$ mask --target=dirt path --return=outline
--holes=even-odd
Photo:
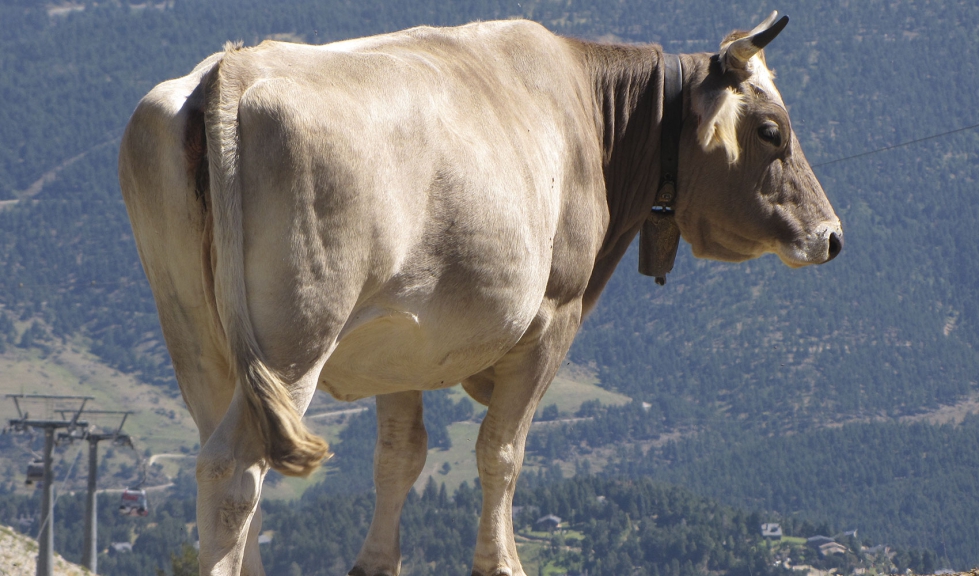
[[[13,205],[22,200],[30,199],[42,191],[45,186],[55,181],[61,171],[82,159],[90,153],[101,148],[118,143],[121,138],[113,138],[104,142],[97,144],[75,156],[68,158],[46,172],[26,189],[22,191],[14,193],[16,200],[7,200],[0,203],[0,210],[4,209]]]
[[[172,482],[153,486],[143,486],[142,489],[148,492],[161,491],[171,487],[174,485]],[[98,490],[99,493],[108,494],[120,494],[130,488],[107,488]]]

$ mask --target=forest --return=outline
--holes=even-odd
[[[917,574],[930,573],[939,563],[933,551],[914,549],[892,549],[890,556],[874,557],[870,540],[844,536],[829,525],[789,520],[784,527],[799,537],[831,534],[848,546],[848,554],[824,557],[805,546],[764,541],[758,527],[770,518],[719,504],[682,488],[645,479],[602,478],[588,475],[564,479],[543,475],[523,478],[515,499],[514,526],[524,541],[537,542],[535,564],[555,573],[615,576],[625,573],[676,576],[723,573],[735,576],[785,576],[792,573],[782,566],[787,558],[822,569],[874,568],[885,572],[910,569]],[[315,492],[295,502],[263,502],[263,529],[272,539],[260,548],[267,573],[294,576],[327,576],[344,573],[352,566],[369,525],[373,507],[373,494],[339,495]],[[195,574],[194,529],[187,531],[195,512],[192,479],[183,478],[147,519],[116,515],[113,497],[99,497],[99,548],[133,538],[132,552],[102,554],[99,560],[99,572],[108,576],[169,574],[180,576]],[[467,573],[472,558],[481,497],[479,487],[465,483],[452,493],[430,480],[422,492],[410,492],[402,517],[403,573],[415,576],[437,576]],[[81,496],[62,497],[55,527],[56,547],[68,560],[79,561],[82,545],[81,532],[70,528],[80,523],[85,505]],[[36,514],[36,505],[24,496],[0,496],[0,523],[17,525],[17,520]],[[563,528],[551,532],[536,527],[539,517],[557,514]]]
[[[969,566],[979,554],[979,525],[971,507],[961,505],[979,491],[979,416],[967,416],[961,423],[938,426],[926,423],[856,422],[797,434],[783,431],[762,436],[739,425],[723,424],[674,438],[665,435],[676,429],[656,406],[646,406],[636,402],[618,408],[586,404],[575,414],[589,419],[534,429],[528,438],[527,451],[537,462],[586,462],[597,453],[607,455],[609,462],[601,473],[617,476],[654,479],[683,486],[728,504],[777,514],[782,519],[797,517],[853,527],[875,540],[936,551],[953,566]]]
[[[176,0],[158,5],[121,1],[76,3],[85,9],[57,13],[28,0],[0,4],[0,327],[0,353],[16,347],[44,352],[56,342],[80,338],[103,362],[177,396],[177,388],[116,182],[117,141],[137,100],[158,82],[183,74],[230,38],[253,44],[272,36],[318,43],[405,28],[520,16],[537,20],[558,33],[606,41],[658,42],[671,52],[713,51],[728,30],[753,26],[774,8],[789,14],[792,23],[766,53],[808,158],[843,220],[847,246],[839,259],[816,269],[788,270],[771,257],[739,265],[695,260],[684,245],[665,288],[636,274],[634,248],[627,254],[594,312],[585,321],[568,359],[594,373],[601,385],[635,400],[622,408],[583,405],[578,424],[544,427],[529,438],[529,455],[543,465],[603,453],[610,477],[680,484],[725,506],[785,522],[828,523],[916,553],[900,562],[924,570],[924,560],[962,569],[979,564],[976,419],[941,426],[920,421],[921,415],[973,399],[979,394],[979,266],[978,130],[950,132],[978,124],[979,5],[966,1],[908,0],[747,2],[595,0],[339,1]],[[336,448],[336,473],[309,493],[332,506],[369,506],[372,412],[351,419]],[[474,417],[472,407],[435,395],[427,399],[432,446],[446,445],[445,425]],[[186,536],[176,528],[190,514],[183,503],[152,530],[172,532],[152,561],[160,565]],[[735,561],[688,557],[694,570],[737,571],[752,565],[750,552]],[[604,570],[584,551],[561,561],[594,574]],[[283,550],[272,561],[312,570]],[[677,556],[677,569],[658,564],[657,573],[680,574],[687,560]],[[637,532],[632,546],[654,546]],[[568,482],[606,482],[585,474]],[[614,556],[640,562],[632,551]]]

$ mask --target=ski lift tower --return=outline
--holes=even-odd
[[[111,440],[117,445],[133,446],[130,436],[122,433],[122,429],[128,416],[134,412],[126,411],[89,410],[85,413],[90,416],[115,415],[121,415],[121,421],[114,431],[102,433],[87,431],[81,434],[76,434],[71,431],[59,433],[59,438],[72,440],[85,438],[89,444],[88,478],[86,502],[86,518],[84,530],[84,539],[82,559],[82,566],[86,568],[93,574],[97,574],[97,483],[98,443],[104,440]],[[69,411],[59,411],[63,418],[67,417]]]
[[[9,420],[9,430],[16,432],[25,432],[29,429],[44,429],[45,441],[43,462],[44,468],[41,518],[42,524],[38,540],[37,576],[53,576],[53,535],[53,486],[52,453],[55,442],[55,430],[66,429],[69,435],[87,429],[89,423],[79,420],[86,402],[95,398],[87,396],[64,396],[21,394],[7,394],[7,398],[13,399],[19,418]],[[70,410],[71,418],[53,419],[32,419],[28,412],[21,407],[21,402],[27,404],[42,400],[49,405],[56,403],[65,404],[77,404],[77,409]]]

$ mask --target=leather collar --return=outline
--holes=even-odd
[[[657,278],[656,284],[665,285],[667,275],[673,268],[680,237],[674,216],[674,206],[676,201],[680,138],[683,125],[683,80],[682,65],[679,55],[663,54],[664,75],[663,86],[663,114],[661,122],[660,159],[661,176],[652,209],[640,231],[639,260],[639,273]]]

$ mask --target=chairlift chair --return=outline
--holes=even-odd
[[[128,516],[147,516],[149,512],[148,501],[146,491],[142,489],[137,489],[127,488],[122,492],[119,509],[120,514]]]

